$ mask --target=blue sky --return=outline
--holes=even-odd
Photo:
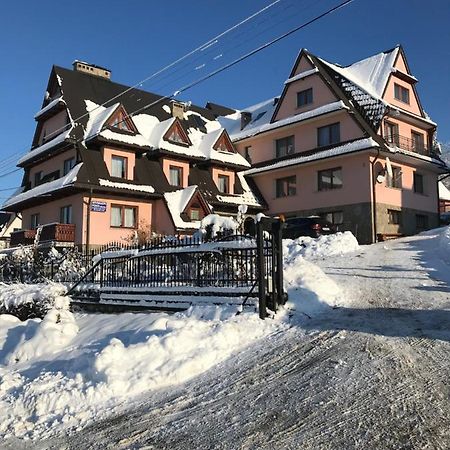
[[[14,168],[14,164],[1,161],[9,156],[25,152],[30,147],[35,125],[33,115],[40,109],[52,64],[69,67],[75,58],[111,68],[113,81],[129,85],[134,84],[270,3],[270,0],[204,0],[163,2],[143,0],[122,1],[108,0],[65,2],[28,0],[3,4],[0,19],[0,56],[3,64],[0,73],[1,98],[0,107],[0,189],[19,186],[22,175],[20,171],[8,176],[2,175]],[[280,93],[299,50],[303,47],[332,62],[348,64],[401,43],[404,47],[412,72],[419,80],[417,87],[425,109],[439,125],[439,140],[450,142],[450,91],[448,82],[450,71],[450,3],[446,0],[355,0],[351,4],[304,29],[283,41],[183,94],[182,99],[201,105],[211,101],[239,108],[253,104]],[[207,50],[197,53],[163,75],[144,84],[142,88],[156,93],[167,94],[261,44],[337,4],[339,0],[281,0],[266,12],[221,39]],[[0,202],[9,192],[0,192]]]

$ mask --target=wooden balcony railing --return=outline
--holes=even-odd
[[[395,145],[400,148],[405,150],[427,156],[432,156],[430,149],[425,143],[419,140],[415,140],[398,134],[391,135],[385,135],[384,138],[387,143]]]
[[[49,224],[43,225],[39,238],[39,243],[48,242],[63,242],[67,243],[69,242],[73,243],[75,240],[75,224],[67,224],[53,223]],[[34,243],[36,234],[36,230],[19,230],[11,233],[11,237],[10,246],[13,247],[20,245],[29,245]]]

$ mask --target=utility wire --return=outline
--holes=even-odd
[[[160,69],[149,76],[129,87],[122,92],[110,98],[101,104],[96,106],[94,109],[72,120],[73,124],[77,122],[99,108],[119,98],[132,90],[137,88],[151,79],[166,71],[195,53],[207,48],[217,40],[248,22],[259,15],[265,12],[282,1],[283,0],[275,0],[231,27],[197,47],[178,59]],[[55,134],[66,129],[67,125],[65,125],[51,133]],[[20,150],[11,155],[12,156],[17,155],[18,153],[25,154],[28,152]]]
[[[125,122],[127,118],[131,118],[136,115],[152,107],[165,100],[176,98],[181,93],[186,91],[211,78],[228,69],[234,66],[284,39],[328,15],[346,6],[355,0],[346,0],[318,15],[304,23],[273,39],[245,54],[237,58],[231,62],[186,85],[175,91],[171,94],[163,96],[152,102],[132,112],[125,115],[119,123]],[[85,138],[67,144],[69,145],[63,148],[71,148],[75,145],[82,142]],[[103,126],[100,130],[90,137],[90,140],[100,135],[104,128]],[[9,175],[10,173],[6,174],[0,174],[0,178]],[[11,173],[21,169],[19,168]]]

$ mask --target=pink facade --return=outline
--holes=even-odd
[[[234,171],[215,168],[213,166],[212,171],[212,175],[214,183],[215,181],[216,186],[219,186],[219,176],[223,176],[228,177],[229,181],[229,190],[228,194],[234,194],[235,175]]]
[[[37,173],[41,172],[43,177],[44,176],[55,171],[59,170],[61,176],[62,174],[63,176],[64,164],[65,161],[72,158],[76,159],[76,152],[73,148],[56,155],[51,158],[37,164],[30,169],[30,179],[33,186],[35,182],[35,177]]]
[[[320,107],[338,100],[336,96],[323,82],[319,75],[317,74],[312,75],[289,84],[284,98],[276,116],[276,120],[280,120],[304,112]],[[313,102],[299,108],[297,106],[297,93],[310,88],[313,88]]]
[[[31,215],[39,214],[39,224],[60,223],[61,221],[61,208],[70,205],[72,206],[72,214],[73,222],[75,225],[75,238],[77,243],[81,243],[84,242],[84,238],[83,221],[84,215],[83,196],[79,194],[47,202],[38,206],[22,210],[22,227],[25,229],[30,229],[32,225],[31,220]]]
[[[370,167],[368,153],[338,158],[331,161],[323,161],[312,164],[307,164],[279,170],[262,173],[254,176],[257,185],[269,205],[269,215],[290,214],[304,210],[313,210],[319,208],[323,208],[367,202],[370,196]],[[342,168],[343,187],[338,189],[319,191],[318,186],[318,171],[330,169],[338,167]],[[294,175],[296,176],[296,195],[278,198],[276,196],[276,180]]]
[[[126,179],[133,180],[134,176],[135,158],[135,152],[127,150],[120,150],[115,148],[103,147],[103,155],[105,163],[110,174],[112,174],[112,160],[113,156],[116,156],[126,158],[127,163],[126,166],[127,170],[126,171],[127,174]]]
[[[252,163],[258,163],[264,161],[271,160],[276,157],[276,140],[293,135],[295,143],[295,152],[300,153],[304,151],[313,149],[317,147],[317,128],[339,122],[340,128],[341,141],[345,141],[363,137],[363,133],[361,129],[347,111],[337,111],[326,115],[287,126],[235,143],[238,150],[243,155],[245,151],[245,147],[251,146],[250,155]]]
[[[181,187],[188,187],[189,169],[189,163],[182,161],[165,158],[162,160],[163,166],[163,171],[170,184],[170,167],[176,167],[182,169],[182,183]]]
[[[59,112],[46,120],[42,127],[42,129],[39,137],[38,144],[41,145],[47,137],[47,140],[55,137],[62,132],[66,128],[68,121],[68,116],[66,110]],[[53,136],[52,133],[56,133]]]
[[[82,243],[86,243],[87,237],[87,223],[90,222],[89,233],[89,245],[103,245],[113,241],[128,241],[134,234],[133,228],[115,227],[111,225],[111,205],[134,207],[137,209],[136,228],[138,228],[140,224],[144,226],[152,225],[152,215],[153,201],[146,202],[127,200],[120,198],[101,196],[96,196],[91,199],[91,202],[98,202],[106,204],[106,210],[102,212],[88,211],[89,198],[84,196],[83,221],[85,225],[83,232],[84,239]],[[87,217],[90,213],[89,221]]]
[[[401,172],[400,178],[401,180],[401,187],[388,187],[386,180],[381,183],[375,183],[376,189],[376,201],[383,204],[426,211],[433,213],[437,212],[438,198],[436,176],[435,172],[396,161],[394,157],[389,159],[393,168],[399,168]],[[414,173],[421,174],[423,181],[423,193],[414,192]],[[375,167],[375,171],[386,166],[386,160],[383,158],[379,158]],[[375,160],[372,156],[371,161]]]

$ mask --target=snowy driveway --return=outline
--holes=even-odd
[[[273,449],[286,448],[299,449],[450,449],[449,356],[450,350],[450,270],[443,260],[440,238],[431,234],[363,248],[356,254],[317,262],[344,290],[346,307],[330,311],[320,318],[308,319],[284,333],[279,333],[233,357],[211,371],[179,387],[154,393],[132,412],[94,425],[68,438],[43,444],[43,447],[92,448]]]

